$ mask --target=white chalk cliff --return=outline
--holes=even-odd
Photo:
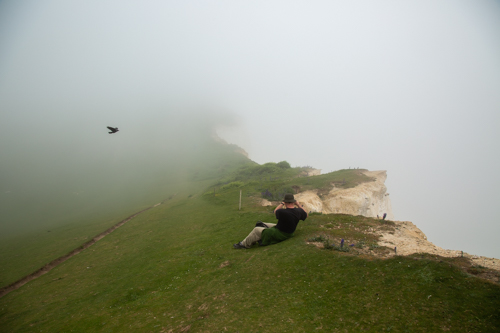
[[[320,212],[326,214],[341,214],[360,215],[368,217],[381,217],[387,213],[386,219],[393,220],[394,216],[392,210],[389,194],[384,183],[387,177],[386,171],[360,171],[369,177],[374,179],[374,181],[363,183],[353,188],[346,189],[333,187],[327,195],[320,196],[316,190],[302,192],[295,195],[296,200],[304,204],[305,208],[308,212]]]

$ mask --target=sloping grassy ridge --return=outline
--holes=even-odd
[[[159,158],[150,158],[139,167],[132,167],[123,162],[121,166],[126,169],[126,177],[111,177],[117,170],[110,168],[108,172],[110,180],[103,182],[104,175],[90,179],[78,180],[93,190],[85,195],[74,196],[63,191],[39,195],[36,201],[20,197],[15,203],[20,207],[15,213],[10,215],[1,209],[2,213],[2,223],[15,225],[24,232],[10,234],[0,226],[0,288],[7,286],[21,278],[34,272],[53,260],[66,254],[90,240],[97,235],[133,214],[153,205],[178,195],[184,198],[196,192],[245,164],[256,165],[241,154],[234,153],[235,147],[230,145],[222,145],[210,140],[204,140],[198,146],[198,150],[168,154],[169,161],[163,161]],[[44,214],[44,210],[50,210],[50,214]],[[45,206],[42,212],[38,206]],[[11,215],[21,215],[16,218]]]
[[[48,273],[0,299],[0,326],[4,332],[309,332],[441,332],[495,332],[500,330],[500,287],[466,273],[451,262],[423,255],[406,257],[398,256],[385,260],[369,255],[369,251],[390,251],[376,246],[376,239],[364,232],[366,228],[389,227],[390,223],[358,216],[312,214],[305,222],[301,222],[294,237],[280,244],[243,250],[234,250],[231,245],[243,239],[258,220],[275,221],[271,207],[260,207],[259,202],[265,189],[272,193],[292,187],[302,189],[309,186],[325,186],[330,182],[347,182],[368,181],[357,177],[356,170],[345,170],[327,175],[295,178],[303,170],[286,168],[243,176],[237,172],[210,186],[200,186],[198,191],[179,193],[162,204],[139,215],[88,249]],[[340,238],[346,239],[344,247],[354,244],[348,252],[322,249],[310,243],[320,237],[337,245]],[[242,209],[238,210],[239,191],[243,192]]]

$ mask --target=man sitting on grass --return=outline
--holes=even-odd
[[[301,205],[294,198],[293,194],[286,194],[282,203],[275,208],[274,213],[278,220],[278,224],[258,222],[255,227],[246,238],[242,241],[233,245],[234,249],[245,249],[249,248],[254,244],[258,242],[260,246],[264,246],[278,243],[292,237],[300,220],[305,220],[308,215]]]

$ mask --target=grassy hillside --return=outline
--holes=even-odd
[[[0,288],[8,285],[88,241],[93,237],[131,215],[155,204],[176,196],[185,197],[198,192],[235,169],[246,164],[256,164],[242,155],[234,152],[236,147],[229,145],[222,145],[210,140],[204,140],[188,151],[175,151],[169,150],[167,156],[142,157],[142,161],[119,160],[108,162],[103,160],[101,168],[90,178],[68,180],[64,177],[44,186],[34,187],[29,191],[20,191],[17,196],[12,195],[0,200],[0,210],[2,214],[0,221]],[[79,174],[74,172],[73,177],[78,178]],[[76,195],[72,190],[79,190]]]
[[[375,332],[495,332],[500,330],[500,287],[464,271],[459,259],[448,259],[425,255],[397,256],[390,259],[379,259],[373,255],[391,251],[376,245],[376,238],[366,233],[368,228],[391,228],[391,223],[359,216],[311,214],[305,222],[301,222],[294,237],[280,244],[237,251],[231,246],[245,237],[258,220],[274,221],[273,208],[259,206],[260,198],[276,195],[287,189],[321,188],[334,181],[352,187],[356,182],[367,181],[352,169],[315,177],[299,177],[301,169],[272,163],[262,166],[252,165],[221,177],[213,175],[198,181],[192,178],[192,188],[168,199],[162,204],[139,215],[88,249],[39,278],[0,299],[0,327],[7,332],[280,332],[356,332],[360,331]],[[243,192],[242,209],[238,210],[239,191]],[[340,238],[345,239],[345,246],[340,248]],[[318,242],[326,244],[325,248],[318,247]]]

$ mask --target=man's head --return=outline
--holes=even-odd
[[[294,203],[297,201],[294,198],[293,194],[285,194],[283,202],[286,203]]]

